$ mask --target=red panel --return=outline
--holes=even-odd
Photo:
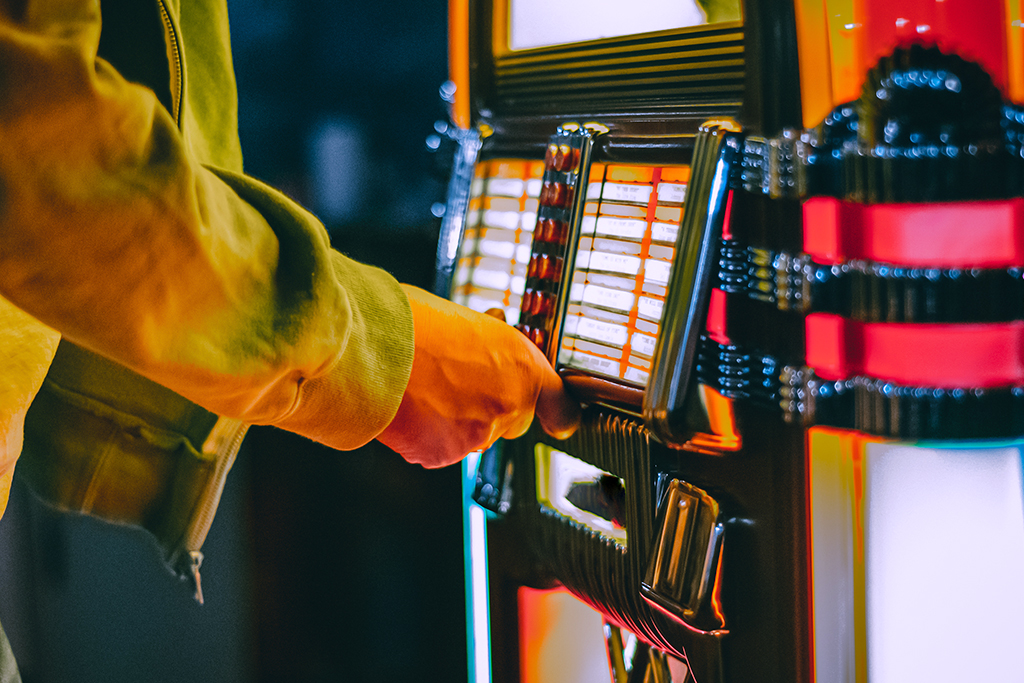
[[[864,205],[818,196],[803,204],[804,232],[804,251],[820,263],[840,263],[852,258],[913,267],[956,268],[1000,268],[1024,265],[1024,199],[948,203]]]
[[[1024,385],[1024,321],[994,324],[970,324],[954,325],[930,324],[863,323],[833,315],[817,313],[806,318],[806,342],[807,362],[822,379],[837,380],[858,376],[869,376],[903,385],[943,388],[982,388]]]
[[[875,66],[879,58],[892,53],[894,47],[916,42],[936,46],[947,53],[956,53],[965,59],[981,64],[1006,96],[1008,87],[1006,34],[1004,12],[1005,3],[997,0],[864,0],[865,32],[863,67],[865,71]]]
[[[706,325],[708,337],[717,343],[722,344],[729,344],[730,342],[727,333],[726,316],[727,302],[727,298],[726,294],[723,290],[715,288],[711,293]]]

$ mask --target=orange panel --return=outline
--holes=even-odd
[[[449,78],[456,84],[452,114],[453,122],[462,129],[468,129],[470,125],[469,70],[469,13],[468,0],[449,0]]]
[[[518,592],[520,640],[520,683],[589,683],[609,680],[610,676],[603,632],[603,620],[599,613],[563,589],[544,591],[521,587]]]
[[[661,181],[673,183],[688,183],[690,179],[691,171],[689,166],[682,166],[674,167],[670,166],[661,168]]]
[[[1007,87],[1007,95],[1009,99],[1018,104],[1024,104],[1024,22],[1024,9],[1022,0],[1005,0],[1005,19],[1007,47],[1008,80]]]
[[[609,165],[604,179],[609,182],[626,182],[649,183],[652,181],[653,168],[645,166],[615,166]]]
[[[800,80],[804,127],[810,128],[819,124],[835,105],[832,89],[832,77],[825,0],[796,0],[795,5],[799,60]]]

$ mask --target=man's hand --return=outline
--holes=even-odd
[[[500,437],[513,438],[527,432],[535,413],[545,431],[557,438],[566,438],[577,429],[581,407],[565,393],[562,382],[540,350],[512,327],[496,319],[452,303],[411,286],[403,285],[413,311],[415,352],[410,379],[395,419],[377,438],[410,461],[436,468],[459,461],[471,451],[485,448]]]

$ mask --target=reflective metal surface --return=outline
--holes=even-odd
[[[722,543],[725,527],[721,520],[717,501],[705,492],[683,481],[672,480],[664,494],[659,513],[659,535],[640,589],[642,595],[653,607],[690,628],[708,632],[724,632],[725,622],[718,594]]]
[[[447,134],[455,139],[458,144],[449,182],[446,209],[441,227],[436,262],[436,273],[433,293],[446,298],[450,296],[452,280],[457,261],[458,252],[466,225],[466,216],[474,173],[474,169],[482,144],[481,134],[476,130],[464,130],[453,126],[448,129]]]
[[[645,422],[659,440],[669,446],[682,446],[695,430],[687,427],[685,414],[687,401],[692,402],[692,378],[699,339],[704,327],[714,268],[714,256],[726,217],[730,177],[741,146],[738,124],[730,120],[708,121],[701,129],[694,154],[691,182],[678,240],[661,334],[656,345],[651,380],[644,398],[643,414]]]

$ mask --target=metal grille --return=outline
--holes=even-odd
[[[668,104],[738,103],[742,99],[744,70],[742,25],[738,23],[716,25],[712,28],[681,29],[629,37],[532,50],[500,56],[495,61],[495,91],[498,106],[503,110],[544,111],[555,103],[560,107],[568,100],[585,100],[591,111],[616,111],[637,108],[637,102]]]

